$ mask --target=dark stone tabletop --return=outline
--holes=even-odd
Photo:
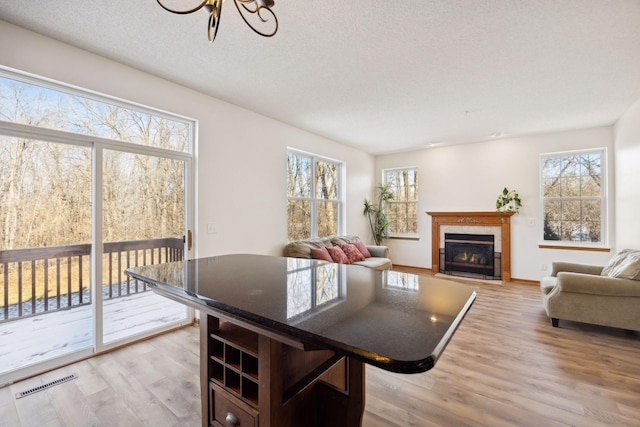
[[[422,372],[432,368],[475,299],[475,292],[471,287],[451,280],[440,279],[429,275],[416,275],[391,271],[379,271],[360,266],[343,265],[314,260],[256,255],[226,255],[213,257],[131,268],[127,270],[128,274],[149,284],[154,291],[214,315],[219,314],[253,324],[311,345],[329,349],[390,371],[405,373]]]

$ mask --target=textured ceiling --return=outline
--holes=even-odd
[[[443,0],[439,1],[325,0],[321,2],[277,0],[274,10],[279,20],[279,32],[272,38],[261,38],[244,25],[231,0],[225,2],[217,40],[211,46],[206,39],[206,11],[184,16],[167,13],[152,0],[112,0],[108,1],[64,0],[32,1],[0,0],[0,18],[18,25],[181,84],[292,125],[376,154],[421,148],[436,144],[454,144],[483,141],[496,134],[506,137],[613,124],[640,95],[640,0]]]

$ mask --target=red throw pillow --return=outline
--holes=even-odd
[[[350,264],[349,259],[342,249],[338,246],[333,246],[335,247],[328,247],[326,248],[330,255],[334,263]]]
[[[361,241],[355,241],[353,243],[363,256],[366,258],[372,257],[371,253],[370,253],[365,244]]]
[[[353,263],[359,261],[363,261],[366,259],[363,255],[353,243],[349,243],[347,244],[343,244],[339,245],[348,258],[350,263]]]
[[[333,261],[326,247],[322,247],[320,248],[311,248],[311,257],[314,259],[322,260],[330,262],[334,262]]]

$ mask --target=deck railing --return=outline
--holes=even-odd
[[[0,279],[2,294],[0,301],[0,322],[14,320],[47,312],[51,312],[91,303],[90,281],[89,276],[91,249],[90,243],[64,246],[8,250],[0,251]],[[103,270],[102,291],[104,299],[112,299],[146,291],[146,285],[124,274],[125,268],[182,260],[184,255],[184,244],[182,239],[174,238],[163,238],[150,240],[115,242],[105,243],[103,249]]]

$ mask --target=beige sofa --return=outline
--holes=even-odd
[[[358,236],[351,235],[347,236],[335,236],[323,238],[312,239],[292,241],[285,246],[284,252],[284,256],[288,257],[305,258],[311,258],[311,249],[315,248],[336,246],[340,244],[351,243],[360,240]],[[392,268],[392,263],[389,257],[389,250],[387,246],[365,245],[372,256],[362,261],[353,262],[353,265],[359,265],[379,270],[386,270]]]
[[[558,326],[559,319],[588,323],[625,329],[629,330],[640,331],[640,279],[640,266],[635,274],[620,274],[616,275],[616,271],[611,272],[611,265],[615,263],[615,256],[607,267],[561,262],[554,262],[551,276],[543,278],[540,284],[544,308],[554,327]],[[617,273],[621,273],[619,267]]]

